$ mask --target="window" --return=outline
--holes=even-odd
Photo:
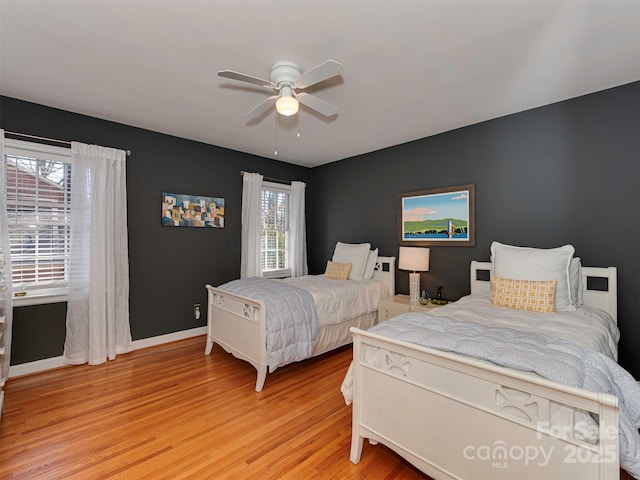
[[[5,148],[7,211],[10,248],[12,263],[12,282],[17,304],[52,302],[51,296],[67,295],[70,224],[70,149],[7,139]]]
[[[260,236],[261,266],[264,277],[284,277],[291,276],[289,261],[290,234],[289,229],[289,208],[290,186],[267,182],[263,182],[261,201],[261,231]]]

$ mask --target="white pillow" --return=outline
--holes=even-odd
[[[581,261],[580,257],[573,257],[570,263],[569,270],[569,277],[571,293],[571,297],[573,305],[577,307],[583,304],[582,278],[581,265]]]
[[[333,256],[332,261],[338,263],[352,263],[352,268],[349,277],[350,280],[355,280],[362,281],[368,256],[370,249],[370,243],[354,244],[350,244],[339,242],[336,245]]]
[[[521,280],[558,280],[555,295],[555,311],[575,310],[571,296],[569,273],[569,266],[575,250],[571,244],[551,249],[542,249],[505,245],[494,241],[491,246],[491,259],[493,267],[493,275],[503,278]]]
[[[378,249],[376,248],[375,250],[371,250],[368,254],[367,260],[363,276],[363,280],[368,280],[372,278],[378,256]]]

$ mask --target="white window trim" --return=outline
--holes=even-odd
[[[53,303],[66,302],[68,299],[68,287],[54,289],[42,290],[37,293],[33,292],[24,296],[19,297],[15,296],[13,297],[12,302],[15,307],[46,304]]]
[[[62,147],[54,146],[32,142],[6,138],[4,155],[22,156],[25,151],[36,153],[39,158],[46,160],[67,163],[71,164],[71,151],[70,147]],[[62,302],[66,302],[68,298],[68,286],[62,287],[53,287],[49,289],[42,289],[38,291],[30,292],[23,296],[13,296],[12,304],[17,307],[24,306],[45,304]],[[6,161],[3,157],[1,161]]]

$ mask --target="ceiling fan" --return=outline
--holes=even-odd
[[[303,90],[342,73],[342,64],[333,60],[329,60],[303,73],[298,65],[290,61],[281,61],[272,65],[270,71],[270,81],[230,70],[223,70],[218,72],[218,76],[251,83],[277,91],[277,95],[270,96],[255,107],[245,115],[250,119],[254,119],[260,116],[275,104],[277,112],[285,116],[296,115],[300,103],[316,111],[325,116],[330,117],[337,114],[337,107],[319,98],[304,92],[297,92],[297,90]]]

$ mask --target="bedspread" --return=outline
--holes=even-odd
[[[375,280],[360,281],[348,280],[337,280],[327,279],[322,275],[309,275],[300,277],[282,279],[281,281],[308,291],[313,297],[319,319],[320,325],[333,325],[376,311],[380,298],[388,295],[387,289],[383,283]]]
[[[633,377],[614,361],[603,354],[568,341],[534,333],[528,333],[507,328],[492,327],[472,322],[466,322],[420,313],[406,313],[372,328],[370,332],[396,339],[444,351],[448,351],[492,362],[509,368],[533,372],[552,381],[582,389],[615,395],[619,400],[620,444],[620,465],[635,477],[640,478],[640,401],[640,387]],[[351,393],[349,389],[350,378],[345,378],[343,393],[347,402]]]
[[[604,311],[593,308],[581,306],[576,311],[558,312],[547,314],[501,307],[491,304],[491,294],[471,294],[445,306],[429,311],[431,315],[478,323],[489,326],[502,327],[525,332],[540,333],[556,338],[567,340],[607,355],[617,361],[617,344],[621,336],[614,320]]]
[[[306,291],[279,281],[255,277],[238,280],[234,280],[220,286],[220,289],[255,299],[264,301],[266,308],[266,342],[269,364],[269,371],[272,372],[280,366],[309,358],[318,339],[318,322],[316,310],[312,296]]]

